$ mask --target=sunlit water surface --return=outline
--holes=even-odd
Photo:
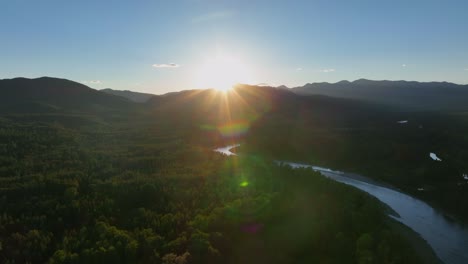
[[[235,153],[231,152],[231,148],[232,149],[236,147],[238,147],[241,145],[239,144],[234,144],[236,145],[231,145],[224,147],[222,147],[214,149],[214,151],[221,153],[228,156],[235,155],[236,155]]]

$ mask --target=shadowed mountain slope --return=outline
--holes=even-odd
[[[309,83],[301,87],[292,88],[292,91],[301,95],[324,95],[328,96],[364,100],[391,105],[413,110],[448,111],[468,111],[468,105],[466,101],[468,98],[468,85],[461,85],[445,82],[427,82],[393,81],[376,81],[360,79],[353,82],[345,81],[334,83]]]
[[[34,79],[21,78],[7,79],[0,80],[0,112],[28,112],[32,113],[37,112],[74,111],[87,112],[117,110],[123,110],[132,106],[132,103],[125,99],[120,97],[103,93],[76,82],[64,79],[45,77]]]
[[[153,94],[136,92],[127,90],[122,90],[124,91],[119,90],[115,90],[108,88],[104,89],[102,89],[99,91],[109,94],[122,97],[134,102],[139,103],[144,103],[148,101],[151,97],[156,96]]]

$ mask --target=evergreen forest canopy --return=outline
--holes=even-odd
[[[422,263],[427,261],[388,215],[389,209],[370,196],[352,187],[332,181],[309,169],[293,169],[275,164],[273,160],[294,160],[358,173],[395,186],[424,200],[464,223],[468,221],[468,186],[461,175],[468,172],[468,126],[468,114],[459,109],[415,109],[369,100],[297,94],[288,89],[240,85],[225,93],[214,90],[192,90],[152,97],[142,103],[99,91],[71,81],[52,78],[0,80],[0,258],[2,263],[312,263]],[[214,147],[226,145],[241,142],[240,155],[227,157],[213,151]],[[428,157],[429,152],[436,152],[443,162],[435,162]]]

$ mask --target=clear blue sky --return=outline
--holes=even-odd
[[[0,78],[53,76],[84,82],[95,88],[113,88],[159,93],[193,88],[193,76],[202,61],[220,52],[242,59],[242,63],[255,71],[254,82],[293,86],[302,85],[308,82],[351,80],[362,78],[375,79],[433,81],[447,81],[468,84],[468,1],[433,0],[353,1],[312,0],[304,1],[256,1],[188,0],[184,1],[166,0],[111,1],[107,0],[0,0]],[[180,67],[154,67],[171,63]]]

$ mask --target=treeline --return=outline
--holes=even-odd
[[[306,107],[299,107],[284,109],[269,113],[256,122],[250,130],[242,149],[246,152],[259,153],[283,160],[302,162],[360,174],[387,183],[425,200],[461,221],[468,224],[468,180],[463,178],[463,174],[468,174],[468,139],[466,135],[468,128],[466,115],[458,114],[419,112],[379,111],[356,111],[344,109],[336,112],[329,110],[313,111]],[[443,161],[434,161],[428,155],[435,152]],[[401,120],[407,120],[407,123],[397,123]]]
[[[186,130],[159,124],[126,123],[79,126],[65,126],[61,123],[10,122],[6,119],[0,121],[0,263],[243,263],[419,263],[418,258],[406,241],[389,226],[384,207],[373,198],[351,187],[331,181],[310,170],[293,170],[288,167],[279,167],[269,160],[259,156],[225,157],[197,144]]]

